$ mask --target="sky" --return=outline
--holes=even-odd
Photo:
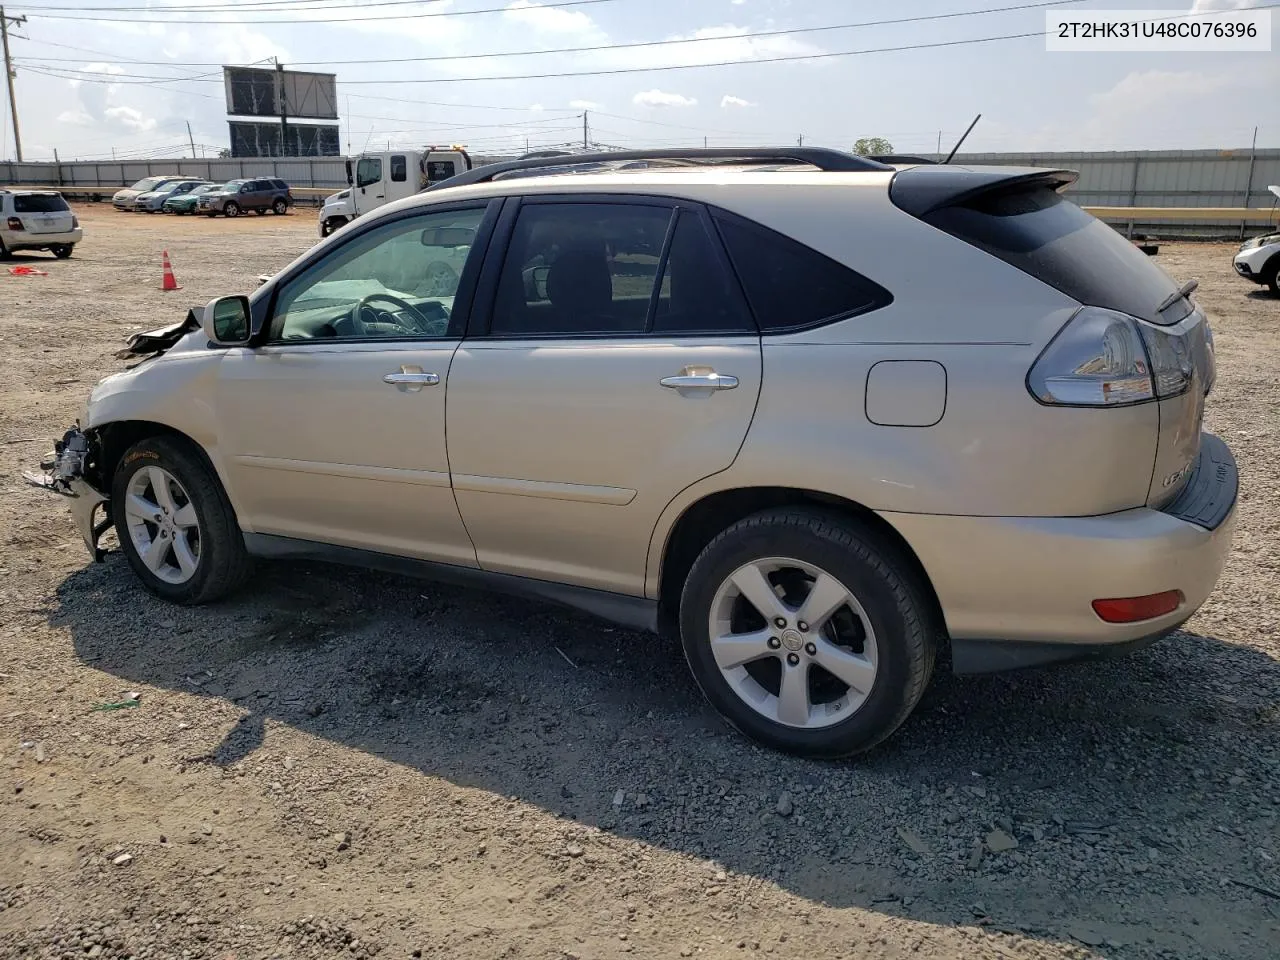
[[[977,113],[983,114],[963,151],[1135,150],[1249,147],[1256,124],[1259,147],[1280,147],[1280,3],[1273,12],[1273,53],[1057,53],[1044,50],[1045,8],[1032,0],[589,0],[559,6],[552,0],[7,0],[6,12],[28,20],[10,30],[19,116],[26,159],[101,159],[190,155],[215,155],[229,140],[220,64],[271,63],[336,74],[343,151],[457,142],[484,157],[582,141],[585,111],[590,143],[621,147],[809,144],[849,149],[858,137],[883,136],[899,152],[947,151]],[[1265,8],[1277,0],[1085,0],[1053,4],[1056,10]],[[0,157],[12,157],[15,149],[5,102]],[[485,78],[569,73],[579,75],[502,80]],[[874,21],[929,18],[907,23],[849,26]],[[1031,37],[962,42],[1029,32]]]

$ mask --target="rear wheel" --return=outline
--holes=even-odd
[[[0,242],[0,260],[5,260],[9,259],[11,255],[10,252],[1,239]]]
[[[222,598],[239,586],[248,575],[250,562],[233,510],[213,472],[186,442],[157,436],[139,442],[126,453],[113,479],[111,503],[112,515],[120,543],[133,570],[151,593],[173,602],[192,606]]]
[[[682,643],[694,677],[711,704],[736,729],[766,745],[803,756],[835,758],[867,750],[891,735],[918,704],[932,674],[939,631],[927,592],[893,544],[872,529],[837,515],[794,508],[765,512],[739,522],[715,538],[697,559],[686,581],[680,607]]]
[[[67,259],[72,256],[74,244],[63,244],[61,245],[56,245],[50,248],[54,256],[59,259]]]
[[[254,211],[256,215],[261,216],[265,215],[267,211],[263,208],[255,208]]]
[[[229,218],[234,218],[239,216],[241,212],[240,206],[235,201],[229,201],[226,205],[224,209],[225,216]]]
[[[288,205],[286,201],[282,198],[278,198],[273,202],[272,209],[275,215],[284,215],[287,213]]]

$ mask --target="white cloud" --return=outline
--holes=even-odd
[[[545,6],[535,0],[516,0],[506,8],[503,18],[531,27],[535,30],[547,33],[585,35],[603,35],[590,16],[580,11]]]
[[[593,110],[602,109],[603,105],[593,101],[581,99],[570,100],[568,105],[570,109]]]
[[[58,115],[56,119],[58,123],[64,123],[79,126],[91,126],[94,122],[93,118],[83,109],[72,110],[64,111]]]
[[[743,108],[756,106],[756,104],[740,97],[729,95],[725,95],[722,99],[720,105],[722,108],[735,107]]]
[[[105,117],[132,133],[144,133],[155,129],[157,122],[154,117],[147,117],[140,111],[134,108],[126,106],[116,106],[105,109]]]
[[[1214,10],[1229,10],[1246,9],[1253,6],[1254,0],[1193,0],[1190,12],[1200,12]]]
[[[535,112],[535,113],[544,111],[545,109],[544,105],[540,103],[534,103],[528,108],[530,112]]]
[[[652,107],[690,107],[696,105],[697,100],[677,93],[668,93],[655,88],[651,90],[638,93],[632,98],[632,102],[637,105]]]

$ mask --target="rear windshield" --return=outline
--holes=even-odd
[[[1158,313],[1157,308],[1179,288],[1167,274],[1119,233],[1046,186],[1040,186],[1010,191],[991,191],[962,204],[944,207],[925,216],[927,223],[983,249],[1084,304],[1110,308],[1157,323],[1176,323],[1190,311],[1189,302]]]
[[[35,194],[25,195],[19,194],[14,196],[14,209],[16,213],[41,213],[64,212],[70,209],[64,198],[59,195],[49,195]]]

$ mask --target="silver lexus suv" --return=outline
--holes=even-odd
[[[917,706],[941,654],[956,672],[989,672],[1136,648],[1176,629],[1212,592],[1230,545],[1238,480],[1231,452],[1200,425],[1215,373],[1210,327],[1189,293],[1115,232],[1061,195],[1075,175],[1061,170],[886,164],[824,149],[755,150],[659,151],[521,160],[475,169],[366,216],[312,248],[248,297],[227,296],[132,344],[150,358],[97,384],[81,420],[60,442],[41,482],[68,494],[91,552],[111,524],[142,585],[174,603],[199,604],[223,598],[251,576],[251,558],[313,557],[518,591],[565,603],[633,627],[678,633],[696,682],[725,720],[755,740],[802,755],[837,758],[885,740]]]

